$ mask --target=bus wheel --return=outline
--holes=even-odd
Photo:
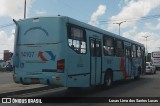
[[[110,71],[108,72],[106,72],[104,78],[104,84],[105,88],[107,88],[111,87],[113,79],[112,74],[112,72]]]

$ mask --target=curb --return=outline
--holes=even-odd
[[[22,90],[18,91],[19,90],[15,91],[12,91],[8,92],[0,93],[0,97],[7,97],[17,95],[28,93],[39,91],[44,90],[53,89],[56,87],[48,86],[43,86],[45,87],[34,88]]]

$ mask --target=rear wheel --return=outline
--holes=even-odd
[[[113,76],[111,71],[107,72],[106,71],[104,78],[104,87],[107,88],[111,87],[113,80]]]

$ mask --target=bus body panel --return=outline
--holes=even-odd
[[[89,63],[89,59],[87,55],[76,54],[74,51],[70,50],[67,51],[71,51],[67,53],[67,67],[66,72],[67,70],[67,86],[73,87],[77,87],[81,86],[88,87],[89,85],[90,74],[88,65]]]
[[[144,61],[141,57],[137,57],[133,58],[132,55],[132,44],[135,44],[136,46],[145,47],[141,44],[136,42],[116,35],[111,33],[78,21],[68,17],[63,17],[50,17],[34,18],[18,21],[17,29],[17,33],[15,43],[15,50],[13,59],[15,67],[14,76],[16,83],[23,83],[32,84],[37,83],[55,86],[56,85],[68,87],[86,87],[104,84],[104,80],[105,74],[109,71],[113,71],[113,81],[125,79],[128,77],[134,77],[139,75],[139,69],[143,69],[144,65]],[[113,37],[115,42],[115,38],[123,41],[124,51],[124,56],[119,57],[114,55],[110,56],[104,55],[104,42],[103,40],[105,36]],[[71,40],[71,34],[75,32],[70,31],[71,28],[84,34],[85,39],[80,39],[80,41],[76,40],[78,38],[72,36]],[[73,46],[79,45],[77,44],[80,43],[80,46],[85,45],[83,49],[85,48],[84,53],[76,52],[79,50]]]
[[[66,43],[64,40],[65,38],[58,35],[65,35],[66,37],[66,25],[63,19],[59,18],[38,18],[34,19],[28,19],[24,21],[19,21],[19,27],[20,25],[19,34],[17,40],[15,55],[17,55],[18,59],[18,66],[15,67],[15,72],[16,82],[32,83],[34,83],[34,79],[38,79],[37,82],[45,84],[49,83],[51,84],[66,85],[65,75],[65,71],[62,75],[62,73],[57,73],[57,61],[63,59],[65,59],[65,52],[61,52],[66,48]],[[62,81],[56,80],[55,80],[55,77],[60,77]],[[33,82],[32,81],[33,78]]]
[[[113,79],[113,81],[124,79],[122,72],[120,69],[120,57],[105,56],[103,58],[103,64],[106,64],[104,65],[103,66],[103,72],[104,72],[110,69],[113,70],[113,76],[114,74]]]

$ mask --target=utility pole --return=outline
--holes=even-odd
[[[120,35],[120,25],[125,22],[127,21],[123,21],[118,23],[112,23],[114,24],[118,24],[119,26],[119,37]]]
[[[26,17],[26,0],[25,0],[24,7],[24,20]]]
[[[151,36],[150,34],[149,36],[147,35],[142,37],[146,38],[146,52],[147,50],[147,38]]]

